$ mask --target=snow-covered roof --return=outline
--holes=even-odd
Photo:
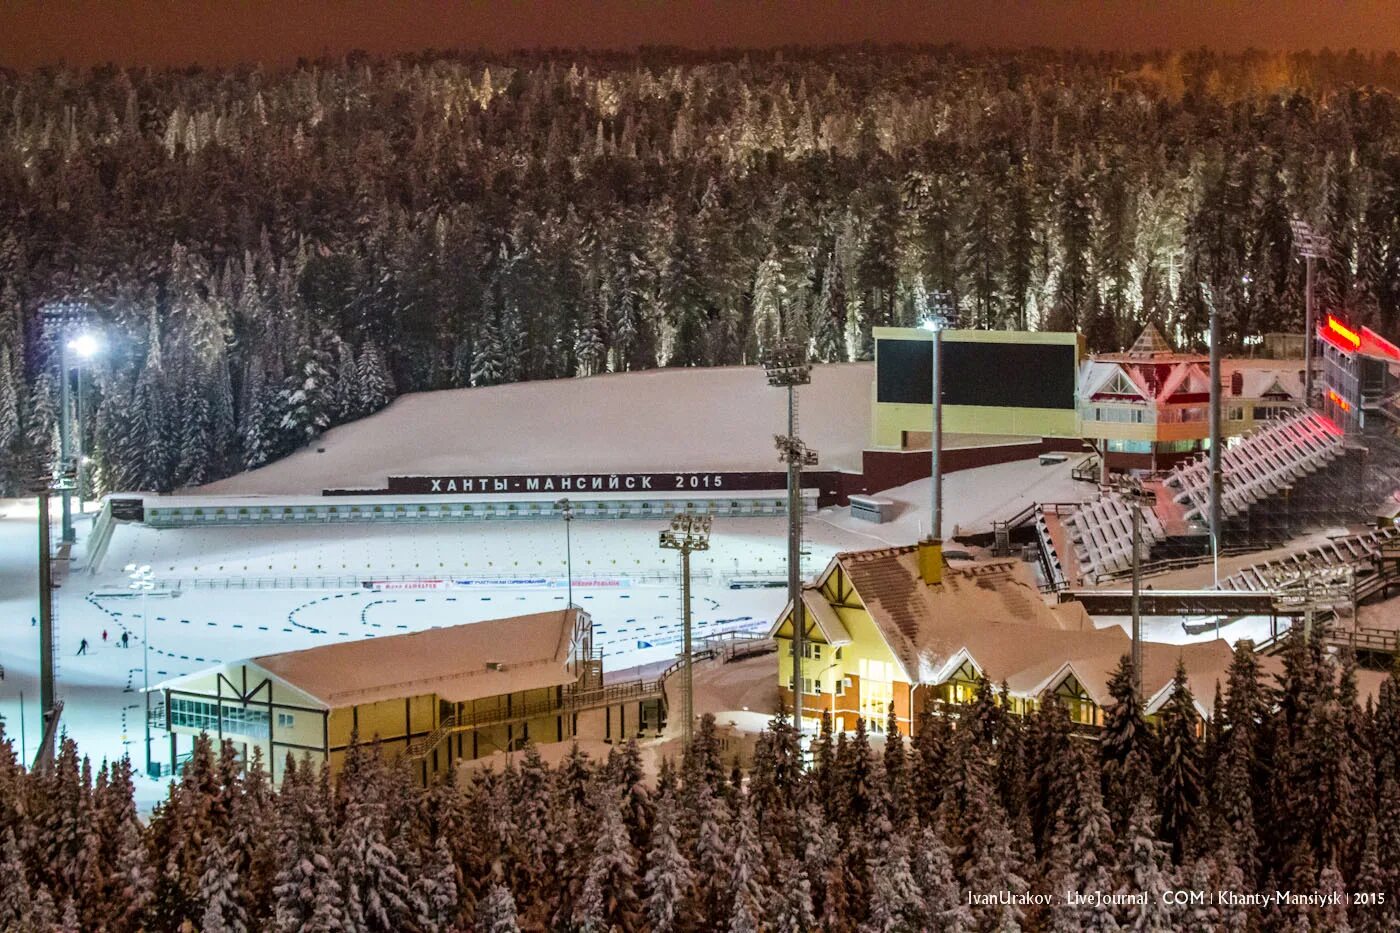
[[[1129,636],[1117,625],[1098,630],[1079,603],[1046,605],[1021,561],[987,561],[945,566],[942,584],[926,585],[919,574],[917,546],[838,554],[832,561],[845,571],[881,634],[913,683],[940,683],[965,660],[970,660],[992,683],[1006,682],[1013,695],[1034,696],[1057,685],[1071,671],[1096,704],[1109,703],[1108,683],[1123,656],[1132,650]],[[1172,682],[1179,659],[1187,666],[1188,684],[1200,703],[1208,705],[1217,680],[1224,683],[1233,653],[1226,642],[1220,640],[1183,645],[1144,643],[1143,683],[1149,696]]]
[[[577,608],[430,629],[419,632],[344,642],[253,658],[250,662],[334,708],[431,693],[449,702],[463,702],[531,689],[569,684],[577,678],[569,669]]]

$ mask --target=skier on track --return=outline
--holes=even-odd
[[[84,638],[80,640],[80,645],[76,655],[84,655],[87,653],[88,645],[88,641]]]

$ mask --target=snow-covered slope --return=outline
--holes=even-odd
[[[379,488],[389,474],[520,473],[641,471],[780,470],[772,437],[785,431],[785,392],[768,386],[761,366],[661,370],[405,395],[376,415],[329,431],[312,445],[268,466],[201,487],[198,492],[225,494],[319,493],[323,488]],[[800,389],[800,433],[807,443],[819,451],[823,468],[860,470],[860,452],[868,443],[873,363],[815,366],[811,385]]]

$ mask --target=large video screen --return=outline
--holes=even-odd
[[[1075,349],[1072,345],[966,342],[943,340],[943,402],[948,405],[1057,409],[1075,408]],[[881,338],[878,342],[877,401],[885,403],[931,404],[931,341]]]

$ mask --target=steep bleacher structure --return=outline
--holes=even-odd
[[[1262,548],[1276,545],[1305,530],[1358,519],[1366,515],[1365,448],[1348,442],[1340,427],[1323,414],[1300,409],[1265,423],[1237,440],[1222,456],[1222,547]],[[1210,550],[1208,521],[1210,477],[1208,459],[1202,455],[1143,485],[1156,493],[1155,506],[1137,506],[1106,486],[1094,500],[1072,506],[1041,510],[1036,523],[1043,547],[1053,554],[1051,582],[1060,587],[1099,583],[1132,572],[1132,508],[1142,508],[1141,555],[1143,562],[1207,554]]]

